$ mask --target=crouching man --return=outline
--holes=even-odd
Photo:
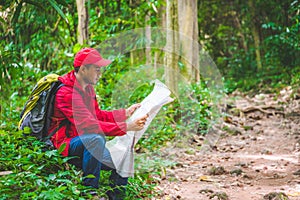
[[[105,148],[105,136],[122,136],[128,131],[137,131],[143,129],[147,116],[142,117],[130,123],[126,123],[125,120],[132,115],[135,110],[141,105],[135,104],[126,109],[122,109],[110,111],[104,111],[99,108],[95,93],[94,88],[100,77],[104,68],[112,62],[104,59],[96,49],[90,48],[83,48],[75,55],[74,62],[74,70],[59,78],[64,85],[57,91],[54,106],[54,111],[49,132],[50,133],[57,129],[56,133],[50,138],[56,148],[60,148],[61,145],[67,145],[62,153],[63,156],[75,156],[79,159],[72,160],[83,169],[83,176],[93,175],[93,178],[86,178],[82,181],[84,185],[97,189],[99,186],[100,170],[111,170],[110,182],[113,189],[108,192],[109,199],[124,199],[125,195],[125,189],[128,179],[127,177],[122,177],[116,173],[109,151]]]

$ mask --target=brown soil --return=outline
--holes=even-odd
[[[218,125],[219,129],[213,131],[219,135],[215,144],[210,144],[210,148],[204,148],[205,140],[199,136],[195,135],[191,141],[193,143],[185,148],[173,147],[162,150],[169,158],[173,157],[176,163],[176,166],[169,168],[159,177],[161,180],[157,189],[161,194],[159,199],[170,199],[203,200],[209,199],[218,200],[241,200],[282,199],[265,195],[274,192],[281,192],[288,196],[289,200],[300,200],[300,165],[300,105],[299,94],[289,87],[281,91],[278,95],[268,94],[261,94],[251,97],[238,93],[233,94],[226,98],[226,116],[221,124]]]

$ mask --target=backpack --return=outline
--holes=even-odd
[[[48,133],[51,121],[51,116],[53,115],[54,107],[54,102],[56,93],[64,84],[58,80],[59,75],[55,74],[49,74],[39,80],[33,89],[20,115],[20,120],[18,126],[19,130],[23,130],[24,134],[33,136],[42,141],[48,146],[53,147],[53,145],[50,139],[60,128],[68,123],[67,119],[62,122],[59,126],[50,133]]]

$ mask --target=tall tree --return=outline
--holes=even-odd
[[[178,23],[178,4],[177,0],[167,0],[166,9],[166,22],[167,36],[166,40],[165,65],[165,73],[166,85],[176,94],[178,94],[178,79],[179,71],[178,67],[179,53],[179,44]]]
[[[147,12],[145,18],[146,28],[145,28],[146,44],[146,48],[145,52],[146,56],[146,63],[147,65],[151,64],[151,47],[150,49],[151,45],[151,28],[149,23],[150,21],[150,12]]]
[[[180,39],[182,62],[185,66],[185,73],[190,81],[196,81],[196,82],[200,80],[199,69],[199,48],[198,41],[199,37],[198,24],[198,19],[197,12],[198,14],[197,5],[197,0],[178,0],[178,6],[179,20]]]
[[[88,9],[86,5],[86,0],[76,0],[78,16],[78,43],[82,45],[88,43],[88,24],[89,18],[88,13]]]
[[[251,19],[254,19],[251,21],[251,25],[250,27],[252,34],[254,42],[256,58],[256,64],[259,71],[261,71],[262,67],[261,57],[260,46],[260,41],[259,28],[257,26],[255,10],[255,5],[253,0],[249,0],[248,2],[250,13]]]

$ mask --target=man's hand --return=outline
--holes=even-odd
[[[127,131],[138,131],[143,129],[148,117],[148,114],[144,116],[133,121],[128,123],[127,126]]]
[[[131,116],[137,108],[141,107],[141,104],[139,103],[135,104],[134,104],[130,106],[130,107],[126,109],[126,116],[127,118]]]

